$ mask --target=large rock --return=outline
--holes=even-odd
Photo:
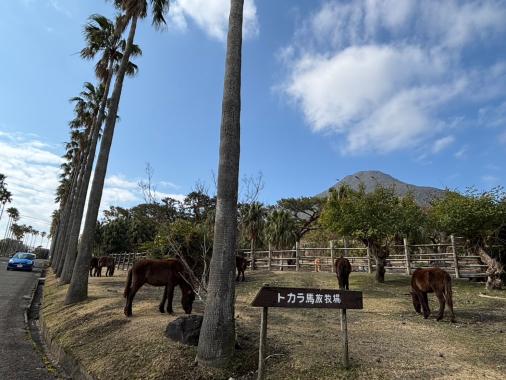
[[[190,345],[197,346],[198,344],[200,331],[203,320],[203,316],[197,315],[184,315],[186,316],[179,317],[168,324],[165,334],[168,338],[186,345]]]

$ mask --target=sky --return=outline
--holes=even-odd
[[[482,190],[506,184],[504,173],[506,166],[506,1],[376,0],[245,0],[242,81],[241,145],[240,178],[262,176],[265,184],[259,199],[271,205],[283,197],[311,196],[327,189],[340,179],[361,170],[379,170],[407,183],[462,190],[472,186]],[[143,201],[137,182],[145,178],[146,162],[153,166],[153,181],[160,197],[169,195],[180,199],[200,182],[207,185],[212,195],[217,167],[229,0],[172,0],[166,28],[155,30],[148,18],[139,24],[136,40],[144,54],[134,62],[139,66],[138,76],[125,80],[101,208],[113,205],[129,207]],[[86,81],[94,82],[93,62],[81,60],[78,53],[83,46],[82,30],[90,14],[99,13],[112,18],[115,12],[110,2],[95,0],[19,0],[0,2],[0,45],[3,53],[0,74],[0,173],[7,175],[8,188],[13,194],[13,206],[19,209],[23,217],[20,222],[48,231],[60,165],[73,113],[69,98],[77,95]],[[0,222],[0,238],[5,228],[5,216]]]

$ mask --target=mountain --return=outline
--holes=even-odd
[[[389,188],[393,187],[397,196],[403,196],[410,192],[412,193],[417,203],[421,206],[428,206],[433,198],[439,198],[443,196],[445,192],[443,190],[431,187],[418,186],[405,183],[391,176],[380,171],[361,171],[347,176],[336,183],[332,188],[337,188],[343,184],[346,184],[356,191],[362,182],[365,186],[366,192],[372,192],[378,186]],[[325,191],[317,195],[317,197],[326,197],[329,191]]]

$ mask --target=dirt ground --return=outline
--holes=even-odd
[[[352,273],[350,280],[350,289],[364,291],[364,309],[348,311],[349,346],[352,366],[348,371],[341,368],[340,359],[339,311],[319,309],[269,309],[267,341],[267,379],[503,379],[506,372],[506,291],[485,292],[484,285],[463,280],[454,280],[453,287],[457,323],[450,323],[447,314],[442,322],[435,321],[436,301],[430,296],[432,315],[427,321],[413,311],[409,294],[408,276],[387,275],[385,284],[375,284],[372,275]],[[249,306],[261,285],[324,288],[338,288],[335,276],[329,273],[268,272],[264,271],[246,272],[246,282],[237,284],[236,320],[240,348],[231,367],[223,370],[209,370],[193,365],[197,348],[184,346],[167,339],[164,334],[168,322],[184,314],[179,302],[179,289],[174,300],[175,316],[158,313],[158,305],[163,289],[146,286],[139,291],[134,302],[132,319],[123,315],[124,300],[122,296],[126,273],[119,271],[112,277],[90,278],[90,300],[67,308],[62,305],[67,286],[59,286],[52,275],[47,276],[44,297],[43,311],[46,324],[52,335],[66,350],[71,350],[97,379],[256,379],[260,309]],[[194,306],[194,313],[203,314],[203,305],[197,301]]]

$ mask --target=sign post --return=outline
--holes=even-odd
[[[252,303],[252,307],[263,307],[262,311],[260,331],[258,376],[258,380],[263,379],[265,367],[265,352],[267,329],[268,307],[295,308],[314,308],[341,309],[341,324],[342,338],[343,364],[346,369],[349,365],[346,309],[362,309],[363,305],[362,292],[356,291],[328,289],[286,288],[264,286],[259,291]]]

